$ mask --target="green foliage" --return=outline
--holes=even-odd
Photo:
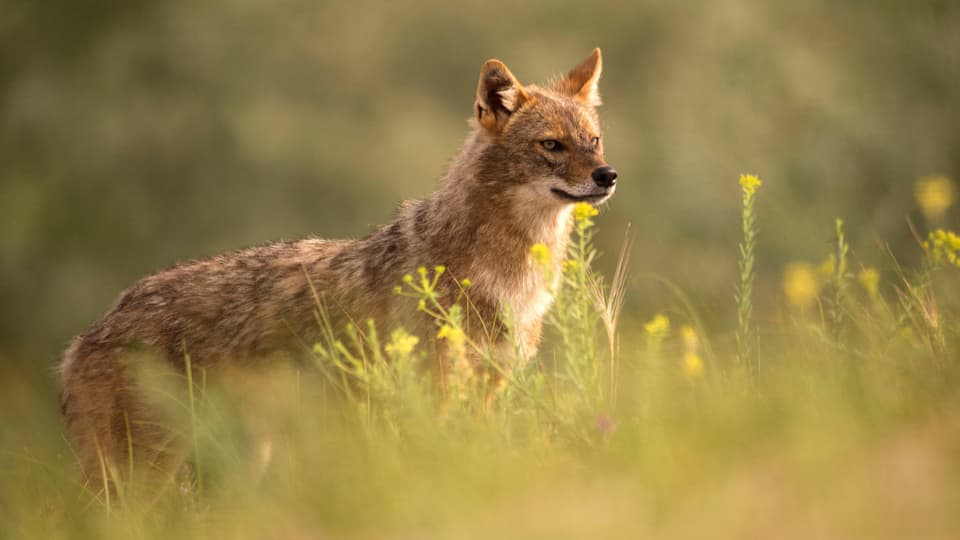
[[[575,209],[574,236],[562,265],[556,295],[555,305],[549,315],[548,322],[559,338],[560,345],[555,353],[556,367],[559,376],[557,383],[562,383],[572,389],[566,401],[584,416],[586,422],[593,421],[604,408],[609,406],[608,397],[609,388],[605,384],[611,361],[598,346],[597,326],[600,322],[603,303],[601,297],[598,302],[597,291],[603,291],[599,279],[591,270],[591,265],[596,255],[592,242],[592,219],[597,213],[596,209],[585,203],[579,203]]]
[[[763,184],[755,175],[741,175],[740,180],[742,195],[742,210],[741,214],[743,239],[739,246],[740,257],[739,262],[740,277],[735,296],[737,307],[737,357],[739,365],[746,371],[751,379],[756,381],[759,376],[759,360],[755,354],[756,334],[752,327],[752,314],[753,308],[752,295],[754,276],[756,238],[757,232],[755,208],[756,191]]]
[[[826,301],[829,316],[831,337],[838,346],[842,346],[847,332],[847,316],[846,312],[848,299],[848,284],[852,277],[848,271],[848,261],[849,247],[845,239],[842,219],[838,218],[835,220],[836,242],[835,252],[830,255],[832,270],[829,277],[829,284],[832,296]]]

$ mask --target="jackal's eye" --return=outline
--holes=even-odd
[[[562,146],[560,142],[555,140],[545,140],[540,142],[543,148],[549,151],[558,151],[562,149]]]
[[[600,138],[598,137],[594,137],[591,139],[591,143],[593,147],[598,147],[600,140]]]

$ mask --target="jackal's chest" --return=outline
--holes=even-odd
[[[539,284],[526,289],[522,289],[506,299],[505,306],[510,312],[513,324],[519,329],[525,329],[535,326],[539,327],[554,300],[554,296],[545,285]]]
[[[554,301],[553,288],[550,283],[546,282],[541,274],[533,269],[518,275],[514,275],[513,279],[506,278],[502,275],[481,275],[479,284],[485,291],[499,311],[496,315],[500,316],[519,333],[538,332],[544,317]]]

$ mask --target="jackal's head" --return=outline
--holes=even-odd
[[[581,201],[598,204],[608,199],[615,190],[617,172],[605,162],[602,133],[596,108],[600,103],[597,84],[601,73],[601,52],[596,48],[586,60],[557,82],[546,86],[522,85],[499,59],[486,61],[481,70],[475,107],[475,119],[489,143],[481,156],[481,181],[509,184],[501,187],[519,197],[526,204],[553,207]]]

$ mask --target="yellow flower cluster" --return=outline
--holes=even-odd
[[[754,195],[758,188],[762,185],[762,181],[755,175],[747,174],[741,174],[739,182],[745,197]]]
[[[582,223],[588,221],[595,216],[600,212],[593,206],[588,203],[583,202],[579,202],[574,205],[573,213],[576,223]]]
[[[692,379],[702,376],[704,371],[704,363],[698,351],[699,347],[699,340],[695,330],[690,325],[684,325],[681,329],[681,335],[684,342],[683,371],[686,376]]]
[[[662,314],[658,314],[643,326],[648,335],[652,339],[661,340],[668,335],[670,328],[670,322],[668,317]]]
[[[956,191],[954,185],[949,178],[941,175],[923,177],[917,180],[914,187],[914,193],[915,199],[921,211],[928,220],[936,221],[942,218],[949,207],[953,205],[956,200]]]
[[[834,273],[836,265],[835,258],[831,255],[820,264],[815,266],[805,262],[795,262],[787,264],[783,271],[781,284],[783,292],[788,302],[792,307],[803,310],[812,306],[821,293],[824,285]],[[871,297],[877,295],[880,276],[877,270],[871,267],[866,267],[857,274],[858,281],[864,289]]]
[[[930,233],[927,241],[923,242],[922,247],[928,253],[935,263],[948,263],[955,266],[960,267],[960,236],[951,231],[945,231],[942,228]]]
[[[411,335],[401,329],[394,331],[391,337],[391,342],[385,345],[386,353],[401,356],[409,355],[419,342],[419,338]]]
[[[689,352],[684,355],[683,369],[684,373],[687,377],[694,378],[700,377],[704,371],[704,363],[700,355],[695,352]]]
[[[783,291],[790,305],[804,310],[811,305],[820,294],[822,283],[818,278],[812,265],[803,262],[789,263],[784,270],[782,280]]]
[[[437,339],[445,339],[455,346],[461,346],[465,341],[466,336],[462,330],[458,327],[452,326],[448,324],[443,324],[440,329],[437,335]]]
[[[533,260],[540,266],[548,266],[552,259],[552,254],[550,249],[543,243],[537,243],[530,247],[530,254]]]

